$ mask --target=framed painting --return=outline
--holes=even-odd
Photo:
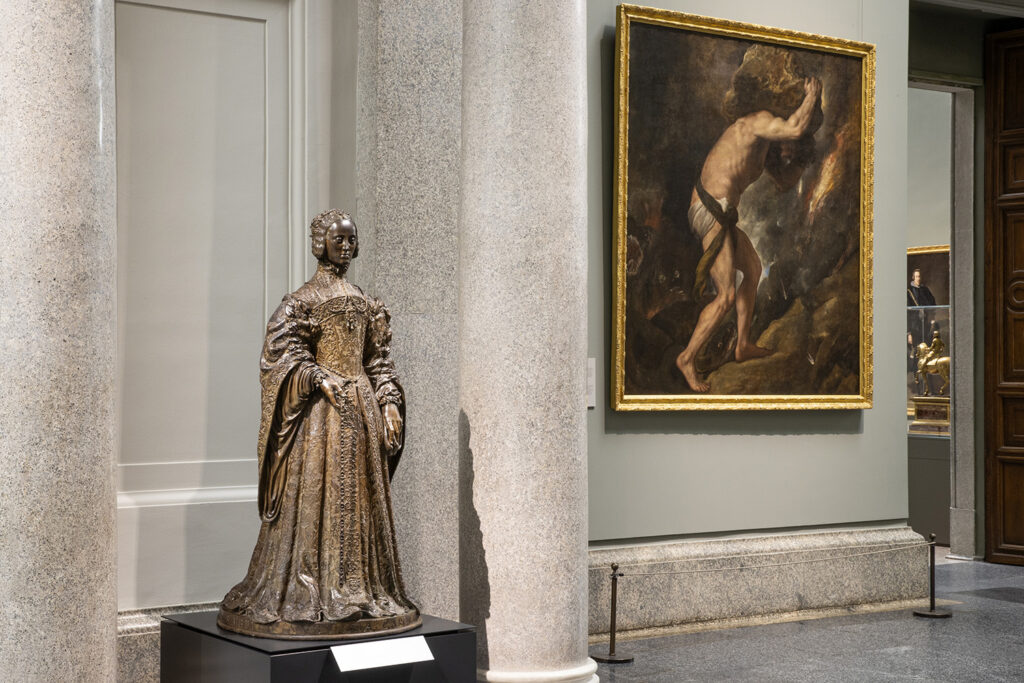
[[[944,348],[944,355],[952,356],[950,321],[950,245],[914,246],[907,250],[906,285],[905,296],[907,304],[907,395],[908,417],[914,416],[914,396],[919,396],[926,392],[937,396],[942,385],[939,377],[931,374],[919,375],[917,371],[921,345],[929,346],[933,341],[933,335],[938,332]],[[952,392],[947,390],[945,394],[949,396]]]
[[[906,295],[908,307],[944,306],[950,305],[950,245],[945,245],[909,247],[907,257],[907,288]]]
[[[617,15],[613,277],[612,407],[617,410],[757,409],[865,409],[872,405],[872,226],[874,47],[865,43],[622,4]]]

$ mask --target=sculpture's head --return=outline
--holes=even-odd
[[[318,214],[310,224],[311,249],[314,256],[321,262],[326,262],[345,269],[358,254],[358,239],[357,228],[349,214],[337,209],[332,209]]]

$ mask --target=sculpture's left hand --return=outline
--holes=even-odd
[[[384,405],[382,412],[384,423],[384,444],[388,450],[394,452],[401,446],[403,423],[398,406],[389,403]]]

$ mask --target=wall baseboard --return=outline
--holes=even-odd
[[[589,553],[589,634],[604,634],[608,631],[610,596],[609,565],[615,561],[624,575],[619,581],[617,628],[624,632],[670,627],[721,628],[728,619],[736,626],[758,617],[816,613],[828,609],[918,600],[928,595],[927,548],[922,537],[906,526],[816,531],[731,538],[706,538],[684,541],[662,541],[591,549]],[[201,603],[121,612],[118,617],[118,680],[124,683],[159,683],[159,624],[164,614],[215,609],[218,603]]]
[[[858,605],[920,599],[928,594],[927,548],[922,537],[907,527],[885,527],[803,532],[750,537],[688,540],[594,548],[589,551],[589,634],[607,633],[609,626],[610,592],[610,563],[618,563],[624,576],[618,580],[617,629],[628,631]]]
[[[217,608],[218,603],[199,603],[141,610],[123,611],[118,614],[117,631],[118,683],[160,683],[160,624],[163,615],[187,612],[204,611]]]

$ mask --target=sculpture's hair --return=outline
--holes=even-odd
[[[310,225],[311,249],[315,258],[322,261],[326,252],[325,240],[327,231],[332,223],[346,220],[351,223],[356,234],[356,244],[352,255],[354,259],[358,254],[358,231],[350,214],[339,209],[329,209],[318,214],[312,221]]]

